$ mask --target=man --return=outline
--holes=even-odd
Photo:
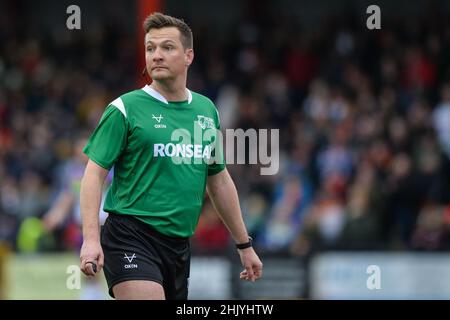
[[[111,297],[118,299],[187,299],[190,259],[189,238],[193,235],[203,203],[205,188],[237,245],[242,264],[245,268],[240,275],[242,280],[254,281],[262,276],[262,263],[253,249],[242,218],[235,186],[220,157],[218,161],[211,163],[211,156],[221,154],[220,150],[214,148],[217,137],[198,137],[199,130],[220,129],[219,118],[215,106],[209,99],[186,88],[187,71],[194,58],[192,33],[189,27],[181,20],[155,12],[144,21],[146,57],[146,69],[153,80],[151,85],[123,95],[108,106],[84,150],[89,159],[81,185],[80,197],[84,239],[80,255],[81,269],[87,276],[94,276],[103,266]],[[114,164],[114,178],[105,202],[104,210],[110,213],[102,230],[100,240],[98,216],[103,181],[109,170]]]

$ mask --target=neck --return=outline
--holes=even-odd
[[[188,99],[188,95],[187,95],[185,82],[179,83],[181,84],[170,83],[170,84],[154,80],[150,86],[155,90],[161,94],[168,101],[181,101],[186,100]]]

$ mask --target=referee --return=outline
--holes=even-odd
[[[199,130],[220,130],[219,116],[211,100],[186,88],[187,71],[194,58],[192,31],[183,20],[155,12],[144,20],[146,70],[153,80],[152,84],[120,96],[108,105],[98,125],[87,142],[84,151],[89,158],[81,184],[80,199],[83,234],[83,243],[80,255],[80,268],[86,275],[93,276],[103,267],[110,295],[117,299],[187,299],[190,262],[190,252],[189,239],[193,234],[197,225],[206,189],[235,242],[244,268],[240,275],[243,280],[254,281],[262,276],[262,263],[254,251],[243,221],[235,186],[225,167],[220,143],[214,145],[218,137],[210,134],[198,137]],[[103,208],[109,215],[100,235],[98,216],[104,179],[114,165],[114,177]],[[183,133],[177,139],[173,139],[173,132]]]

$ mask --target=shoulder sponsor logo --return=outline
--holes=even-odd
[[[201,115],[197,115],[197,121],[199,125],[202,129],[210,128],[214,129],[215,127],[214,120],[211,118]]]
[[[166,128],[166,125],[165,124],[161,124],[161,122],[164,117],[160,114],[159,116],[154,116],[156,115],[152,114],[152,119],[153,119],[157,121],[157,124],[154,124],[154,127],[157,128]]]

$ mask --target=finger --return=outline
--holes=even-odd
[[[86,267],[85,262],[83,259],[80,264],[80,269],[83,273],[83,274],[87,275],[86,272]]]
[[[249,280],[254,281],[254,277],[253,268],[251,266],[247,266],[246,269]]]
[[[97,272],[97,263],[94,261],[90,261],[86,262],[86,270],[88,271],[89,275],[90,275],[94,276]]]
[[[103,253],[99,255],[97,266],[97,273],[101,271],[104,265],[104,257]]]
[[[93,265],[90,263],[86,263],[86,268],[85,266],[86,271],[86,275],[91,276],[95,275],[94,274]]]
[[[248,281],[249,280],[248,275],[246,270],[245,270],[241,272],[240,275],[240,279]]]
[[[83,261],[81,268],[80,268],[86,276],[94,276],[95,274],[94,269],[94,264],[96,265],[97,264],[95,262],[91,261]],[[95,265],[95,268],[97,267]]]
[[[255,279],[255,280],[259,279],[262,275],[262,269],[257,269],[254,271]]]
[[[243,279],[247,281],[251,281],[252,280],[252,276],[249,274],[247,270],[246,270],[242,272],[241,273],[241,279]]]

